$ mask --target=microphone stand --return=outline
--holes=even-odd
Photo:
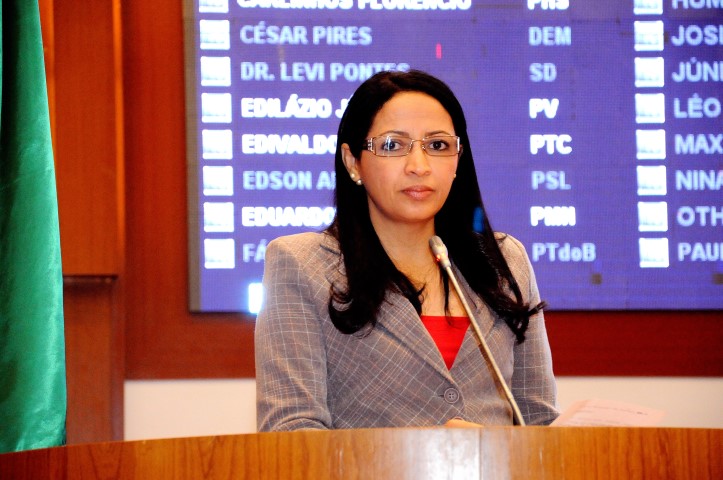
[[[518,406],[500,371],[498,366],[485,340],[478,323],[452,270],[446,246],[438,236],[433,236],[429,241],[430,246],[435,257],[441,268],[446,271],[454,287],[469,318],[478,342],[478,346],[483,350],[484,356],[487,360],[504,392],[507,399],[512,408],[514,416],[518,425],[522,426],[526,425]]]

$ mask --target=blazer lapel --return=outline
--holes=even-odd
[[[386,298],[381,307],[377,327],[385,329],[389,335],[395,337],[398,341],[426,363],[432,366],[435,370],[446,378],[452,380],[451,376],[435,343],[410,302],[404,296],[397,293],[388,293]]]
[[[450,381],[453,380],[434,341],[422,322],[412,304],[400,293],[388,292],[380,307],[379,317],[376,328],[384,329],[389,335],[397,339],[401,345],[406,347]],[[329,235],[323,235],[320,246],[337,255],[338,265],[328,270],[327,279],[331,284],[341,288],[346,288],[346,282],[345,271],[338,245],[335,239]],[[468,342],[466,337],[464,343]]]

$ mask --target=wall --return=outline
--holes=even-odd
[[[187,309],[188,236],[186,220],[187,211],[184,66],[182,49],[184,25],[180,2],[176,0],[134,1],[123,2],[126,174],[129,183],[126,192],[127,228],[126,379],[253,377],[254,373],[253,356],[253,319],[239,314],[192,314]],[[550,312],[546,319],[558,375],[669,376],[723,376],[721,312],[649,312],[612,311],[608,312]]]
[[[125,389],[125,439],[132,440],[256,432],[255,405],[255,383],[253,379],[241,380],[182,380],[160,381],[127,381]],[[723,379],[651,377],[614,378],[610,377],[566,377],[558,379],[560,409],[564,410],[575,401],[596,398],[626,402],[650,408],[661,409],[667,412],[660,426],[680,427],[723,428]]]
[[[117,439],[123,435],[123,403],[134,418],[141,414],[133,391],[124,398],[123,387],[177,385],[168,380],[195,379],[201,387],[188,395],[205,399],[182,407],[184,419],[204,418],[207,403],[218,395],[205,387],[216,383],[208,379],[253,378],[253,319],[236,314],[193,314],[188,312],[187,267],[185,96],[183,50],[184,23],[181,0],[96,0],[40,0],[57,173],[64,277],[69,402],[68,441],[72,443]],[[723,377],[721,312],[549,312],[548,328],[558,376],[711,377]],[[174,393],[163,393],[158,397],[141,395],[139,403],[171,411],[179,400]],[[247,393],[218,393],[232,403],[214,410],[233,419],[237,395],[248,399]],[[680,389],[676,380],[661,387],[673,396]],[[254,380],[228,380],[228,385],[246,385]],[[628,387],[615,387],[614,392],[625,392]]]
[[[67,434],[70,444],[122,438],[124,359],[124,307],[123,284],[125,260],[125,186],[122,69],[121,59],[122,39],[120,10],[118,1],[39,0],[57,181],[63,278],[68,400]]]

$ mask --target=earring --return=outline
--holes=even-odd
[[[353,173],[350,173],[350,177],[353,181],[356,177],[357,176]]]
[[[453,177],[454,178],[456,179],[457,175],[456,172]]]
[[[363,183],[361,179],[356,180],[356,185],[361,186]]]

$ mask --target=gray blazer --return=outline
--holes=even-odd
[[[259,431],[420,426],[440,425],[455,417],[486,425],[512,425],[512,410],[498,387],[475,341],[472,329],[468,330],[453,366],[448,370],[439,351],[410,302],[400,294],[389,292],[381,307],[377,325],[367,335],[339,333],[327,315],[331,283],[345,286],[344,268],[336,240],[324,233],[304,233],[280,238],[269,243],[266,253],[264,280],[265,300],[257,319],[255,335],[257,394],[257,419]],[[517,346],[513,332],[471,290],[463,278],[458,277],[493,354],[528,424],[547,424],[556,418],[556,386],[542,312],[531,318],[524,343]],[[501,242],[501,248],[527,302],[534,305],[540,300],[534,274],[523,246],[514,238],[507,236]]]

